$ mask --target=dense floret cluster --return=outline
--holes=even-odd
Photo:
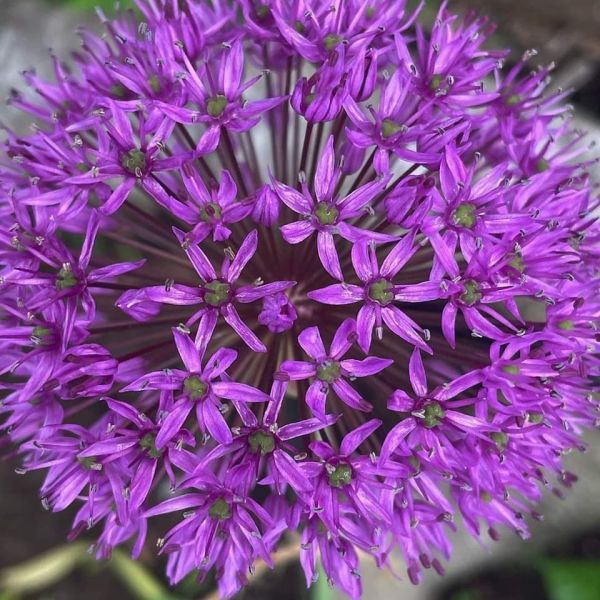
[[[471,535],[497,537],[502,526],[526,538],[527,520],[546,487],[558,494],[576,478],[562,467],[562,455],[582,445],[582,430],[598,425],[599,228],[592,212],[599,206],[587,174],[582,135],[572,129],[563,91],[545,93],[551,68],[529,69],[530,52],[505,70],[506,53],[483,48],[492,27],[470,14],[461,21],[443,6],[431,28],[422,26],[401,0],[140,0],[137,10],[107,21],[102,38],[83,30],[72,72],[55,58],[56,81],[48,83],[29,71],[24,77],[37,95],[13,93],[11,103],[36,121],[29,135],[6,132],[0,164],[0,301],[3,446],[20,459],[19,473],[43,468],[42,503],[54,512],[78,505],[71,536],[94,529],[97,557],[108,557],[115,546],[130,542],[137,557],[158,514],[175,513],[181,520],[159,538],[160,552],[168,553],[168,576],[174,584],[191,572],[215,573],[224,598],[240,590],[257,559],[272,565],[272,555],[286,539],[296,540],[308,585],[316,578],[319,557],[329,581],[356,599],[361,593],[359,558],[370,554],[381,568],[399,551],[413,583],[451,554],[449,535],[460,517]]]

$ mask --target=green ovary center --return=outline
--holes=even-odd
[[[331,486],[335,487],[340,488],[348,484],[352,481],[352,467],[347,464],[339,464],[333,471],[329,473],[329,482]]]
[[[337,380],[340,376],[340,363],[336,361],[328,361],[321,364],[317,367],[317,377],[318,379],[327,383],[332,383]]]
[[[121,164],[123,168],[133,174],[138,175],[144,171],[146,167],[145,153],[138,149],[133,149],[125,153],[121,158]]]
[[[339,211],[336,207],[331,205],[324,202],[319,202],[316,206],[314,213],[315,216],[321,225],[331,225],[335,223],[339,215]]]
[[[368,290],[368,297],[373,301],[383,306],[389,305],[394,300],[393,285],[388,281],[384,279],[378,279],[369,285]]]
[[[139,445],[142,450],[144,450],[149,457],[155,459],[160,457],[163,453],[164,449],[160,450],[156,448],[156,436],[152,433],[148,433],[143,436],[139,442]]]
[[[196,375],[191,375],[185,379],[183,384],[184,392],[191,400],[197,400],[203,397],[206,393],[208,389],[208,385],[204,382]]]
[[[472,306],[478,302],[482,298],[482,294],[478,283],[472,280],[464,282],[464,292],[461,294],[460,299],[464,304],[468,306]]]
[[[387,118],[382,121],[381,128],[381,133],[384,138],[388,138],[394,135],[403,129],[403,126],[388,118]]]
[[[222,211],[220,205],[212,202],[207,204],[201,209],[200,213],[200,217],[204,222],[210,223],[214,220],[219,220],[222,216]]]
[[[259,453],[263,455],[273,452],[275,445],[275,441],[272,435],[263,431],[257,431],[248,437],[248,441],[250,448],[253,453]]]
[[[327,34],[324,39],[324,43],[325,49],[329,51],[334,49],[342,42],[342,37],[338,35],[334,34]]]
[[[231,290],[231,286],[229,283],[217,281],[213,281],[205,285],[205,290],[204,301],[211,306],[218,307],[229,302]]]
[[[475,225],[476,219],[476,209],[475,205],[468,203],[464,203],[457,207],[452,216],[453,223],[458,226],[464,227],[470,229]]]
[[[219,520],[225,520],[231,517],[231,508],[228,502],[222,498],[218,498],[210,507],[208,513],[210,517]]]
[[[427,428],[433,428],[440,425],[441,419],[445,417],[445,412],[441,406],[438,402],[429,402],[424,408],[424,423]]]
[[[58,271],[55,283],[55,287],[59,290],[63,290],[75,287],[79,283],[78,279],[71,269],[64,266]]]
[[[207,111],[209,115],[215,118],[221,116],[224,112],[228,102],[226,96],[219,94],[209,99],[207,103]]]

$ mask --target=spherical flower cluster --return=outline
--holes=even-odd
[[[413,583],[451,554],[449,536],[459,518],[472,536],[497,538],[502,527],[527,537],[527,521],[544,491],[575,481],[562,465],[562,455],[582,445],[582,430],[598,425],[599,228],[592,212],[599,206],[586,173],[582,135],[572,130],[563,91],[546,93],[550,67],[529,71],[530,52],[505,71],[505,55],[483,47],[492,27],[472,14],[461,20],[442,7],[431,29],[421,26],[402,0],[140,0],[137,9],[106,22],[102,38],[84,30],[72,71],[55,58],[55,82],[24,74],[37,96],[13,93],[10,102],[35,120],[29,135],[6,132],[0,167],[2,445],[20,460],[19,472],[45,470],[42,504],[55,512],[77,504],[71,538],[91,528],[97,535],[96,555],[103,559],[119,544],[130,544],[136,557],[165,512],[180,520],[159,537],[160,552],[168,554],[168,578],[174,584],[191,572],[215,574],[223,598],[240,590],[258,559],[270,565],[279,545],[296,541],[308,586],[316,579],[319,559],[330,582],[354,598],[361,596],[359,558],[370,555],[380,567],[390,566],[390,555],[401,552]]]

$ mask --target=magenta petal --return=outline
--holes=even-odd
[[[231,305],[227,305],[222,309],[222,313],[225,320],[251,349],[257,352],[266,352],[266,348],[262,342],[257,337],[247,326],[241,319],[235,308]]]
[[[370,437],[373,432],[381,425],[382,421],[379,419],[372,419],[345,435],[340,446],[341,455],[348,456],[354,452],[366,439]]]
[[[403,390],[396,390],[389,399],[387,405],[388,409],[397,412],[410,412],[414,409],[415,401]]]
[[[308,492],[312,490],[313,486],[307,477],[302,472],[299,468],[297,463],[285,452],[276,448],[273,454],[274,463],[281,477],[297,492]]]
[[[228,282],[235,282],[239,277],[242,270],[255,253],[258,245],[258,231],[255,229],[248,234],[242,243],[227,271],[224,275]]]
[[[307,391],[305,400],[314,415],[318,418],[324,420],[325,418],[326,392],[323,388],[323,384],[319,381],[314,381],[309,387]]]
[[[100,212],[105,215],[111,215],[118,210],[125,201],[135,185],[136,181],[134,177],[128,177],[120,184],[115,189],[111,195],[101,207]]]
[[[227,348],[219,348],[211,357],[208,361],[203,372],[206,379],[211,380],[217,377],[226,371],[236,359],[238,354],[235,350]]]
[[[175,343],[181,358],[187,370],[196,373],[201,372],[202,368],[201,367],[200,357],[198,349],[192,341],[189,335],[186,334],[176,328],[172,328]]]
[[[385,259],[382,264],[380,271],[380,276],[387,278],[393,278],[410,259],[416,250],[414,246],[414,232],[410,232],[399,242],[395,246]]]
[[[318,201],[324,201],[329,199],[333,191],[332,189],[334,181],[335,166],[334,139],[332,135],[330,135],[319,160],[315,175],[314,182],[315,195]]]
[[[193,401],[186,399],[181,399],[176,403],[174,408],[170,411],[162,423],[158,434],[155,441],[156,448],[160,450],[179,432],[193,408]]]
[[[307,220],[302,221],[296,221],[283,226],[280,229],[285,241],[291,244],[297,244],[308,238],[315,230],[314,226]]]
[[[377,310],[373,304],[365,304],[360,309],[357,316],[357,328],[358,344],[365,353],[369,351],[371,343],[373,330],[376,323],[376,316]]]
[[[449,302],[445,306],[442,312],[442,330],[445,338],[453,349],[456,347],[455,334],[455,325],[457,313],[457,308],[454,304]]]
[[[416,347],[411,356],[409,363],[409,376],[411,385],[416,395],[421,398],[425,397],[428,391],[425,371],[420,352]]]
[[[301,332],[298,337],[298,342],[305,352],[312,358],[317,361],[321,361],[325,359],[327,355],[318,327],[310,327]]]
[[[211,388],[215,395],[220,398],[242,402],[267,402],[271,399],[267,394],[253,387],[246,384],[239,383],[228,381],[220,381],[211,383]]]
[[[196,149],[198,154],[203,155],[212,153],[218,146],[220,139],[221,126],[217,124],[218,125],[212,125],[203,133],[198,142]]]
[[[287,374],[290,380],[303,380],[316,375],[316,364],[302,361],[285,360],[280,366],[280,370]]]
[[[387,359],[375,357],[368,357],[362,360],[357,360],[351,359],[341,361],[341,365],[344,371],[348,373],[350,376],[359,377],[364,377],[373,375],[380,372],[394,363],[393,359]]]
[[[339,327],[336,332],[330,347],[330,355],[334,360],[338,360],[345,355],[357,338],[356,323],[353,319],[345,319]]]
[[[381,312],[384,321],[391,330],[402,339],[413,345],[426,351],[432,353],[429,347],[415,330],[416,324],[397,308],[388,306],[383,308]]]
[[[218,314],[217,310],[206,310],[202,315],[199,324],[195,339],[195,345],[198,350],[200,361],[202,359],[210,341],[218,320]]]
[[[360,240],[354,244],[351,251],[352,263],[358,277],[364,282],[370,282],[378,273],[378,267],[374,253],[370,248],[368,242]]]
[[[272,178],[271,179],[274,190],[282,202],[296,213],[308,216],[312,214],[314,204],[313,200],[306,197],[296,190]]]
[[[332,387],[340,399],[346,404],[351,407],[364,412],[368,412],[372,411],[372,405],[363,399],[361,395],[346,381],[341,378],[333,382]]]
[[[416,421],[414,417],[410,417],[405,419],[393,427],[387,435],[380,453],[380,463],[385,464],[393,452],[397,448],[410,432],[414,430],[416,426]]]
[[[325,419],[313,418],[285,425],[278,430],[278,437],[282,440],[287,440],[306,435],[322,429],[335,423],[338,418],[336,415],[328,415]]]
[[[358,286],[349,284],[334,284],[323,288],[309,292],[307,296],[311,299],[324,304],[341,305],[353,304],[362,300],[364,296],[364,289]]]
[[[216,406],[210,401],[204,401],[201,406],[201,411],[205,428],[216,441],[221,444],[230,444],[233,438],[230,430],[222,414]]]
[[[211,281],[217,278],[216,273],[210,261],[201,249],[195,244],[187,245],[185,233],[177,228],[173,228],[173,231],[179,242],[183,246],[188,257],[197,273],[203,281]]]
[[[343,276],[333,236],[331,233],[324,231],[319,231],[317,237],[317,244],[318,252],[321,263],[326,271],[333,277],[339,280],[343,280]]]

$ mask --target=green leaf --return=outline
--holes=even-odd
[[[600,562],[589,560],[567,560],[543,559],[536,564],[544,580],[550,600],[598,600],[600,596]]]
[[[80,564],[89,559],[85,543],[72,543],[57,547],[23,563],[4,569],[0,574],[0,589],[10,594],[31,593],[47,588],[65,577]]]
[[[176,600],[175,596],[171,595],[168,591],[156,577],[138,561],[134,561],[122,552],[117,550],[113,552],[109,565],[111,569],[122,581],[123,584],[140,600]]]

